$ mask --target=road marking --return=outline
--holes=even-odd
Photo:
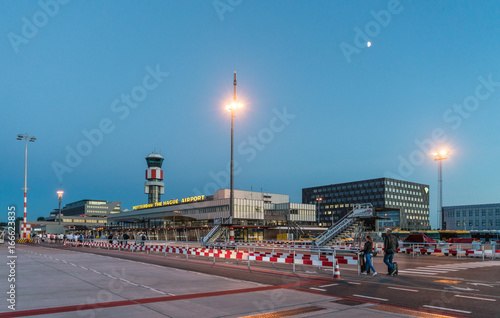
[[[321,291],[325,292],[327,290],[318,288],[312,287],[310,287],[309,289]]]
[[[455,295],[455,297],[465,298],[478,300],[495,301],[496,301],[496,299],[492,299],[486,298],[477,297],[461,295]]]
[[[362,283],[356,282],[346,282],[349,284],[359,285]]]
[[[339,284],[327,284],[329,285],[324,285],[318,287],[325,287],[336,286]]]
[[[353,296],[358,297],[370,299],[384,301],[388,301],[388,299],[379,298],[375,297],[367,296],[355,294],[353,294]]]
[[[399,270],[398,273],[412,274],[429,275],[437,275],[437,273],[422,272],[418,272],[408,271]]]
[[[468,314],[472,313],[470,311],[466,311],[454,309],[446,308],[442,307],[438,307],[426,305],[423,305],[423,307],[434,309],[442,310],[447,311],[457,312],[462,313]]]
[[[420,292],[417,290],[410,289],[395,287],[389,287],[387,288],[398,290],[406,291],[415,292]]]

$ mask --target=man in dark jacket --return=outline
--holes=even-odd
[[[388,228],[387,230],[386,228],[386,235],[384,239],[384,262],[388,267],[388,275],[394,275],[396,271],[394,268],[393,259],[393,258],[398,246],[397,238],[392,234],[392,230]]]

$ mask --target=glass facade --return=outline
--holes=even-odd
[[[364,203],[371,203],[374,207],[378,215],[382,216],[388,213],[392,220],[379,222],[379,226],[385,226],[381,224],[393,224],[393,227],[400,227],[404,229],[429,229],[429,186],[427,185],[387,178],[367,180],[302,189],[302,203],[316,204],[317,210],[317,221],[320,226],[330,226],[340,219],[353,208],[355,204]]]
[[[443,207],[443,227],[448,230],[500,230],[500,203],[494,204],[470,205]]]

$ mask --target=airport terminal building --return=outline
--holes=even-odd
[[[451,206],[443,207],[443,229],[450,230],[500,230],[500,203],[494,204],[485,204],[471,205]]]

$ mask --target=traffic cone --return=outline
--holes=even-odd
[[[336,279],[341,279],[340,274],[340,270],[338,262],[338,260],[336,260],[336,262],[334,270],[334,274],[333,278]]]

